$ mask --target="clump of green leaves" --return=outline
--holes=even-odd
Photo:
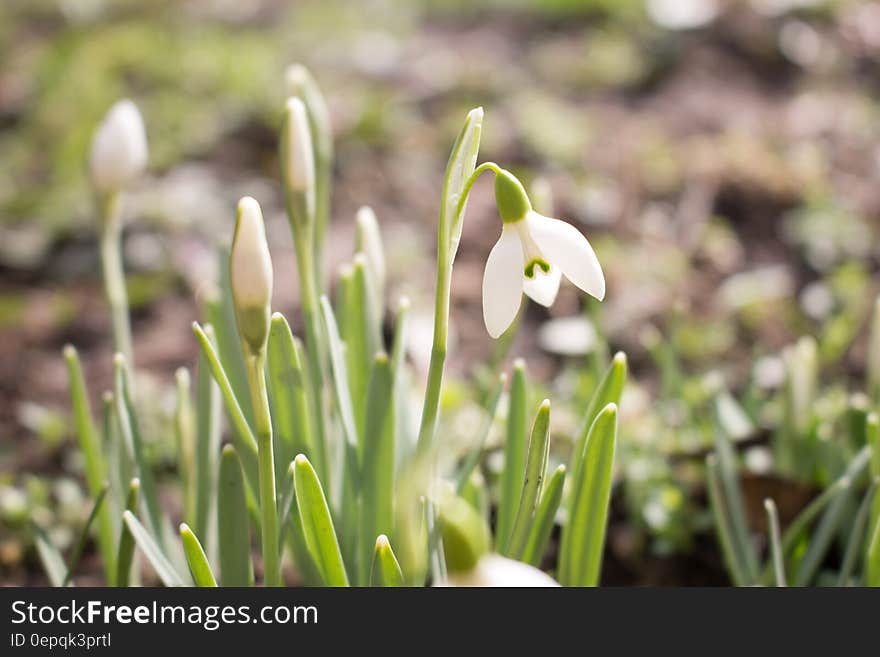
[[[766,498],[768,557],[762,565],[747,518],[735,440],[722,421],[717,422],[715,449],[706,459],[707,486],[719,541],[731,579],[738,585],[770,584],[803,586],[817,584],[880,586],[880,532],[880,499],[876,493],[880,477],[880,420],[877,413],[876,382],[878,378],[877,344],[880,340],[878,306],[870,326],[868,363],[865,370],[864,391],[841,396],[821,388],[820,365],[816,341],[806,336],[784,352],[785,380],[779,394],[780,420],[770,439],[775,471],[791,479],[820,483],[820,493],[782,530],[775,501]],[[719,419],[726,411],[718,404]],[[736,402],[725,396],[727,406]]]

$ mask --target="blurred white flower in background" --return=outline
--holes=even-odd
[[[93,138],[90,157],[90,174],[95,189],[102,194],[109,194],[121,190],[145,169],[148,157],[147,140],[142,116],[136,105],[130,100],[124,99],[117,102],[112,106],[99,126]]]
[[[470,572],[450,574],[447,581],[447,586],[460,587],[559,587],[558,583],[548,575],[539,569],[527,564],[495,554],[489,554],[482,557],[474,568]]]
[[[720,7],[717,0],[646,0],[646,9],[651,18],[662,27],[673,30],[682,30],[699,28],[708,24],[718,15]]]

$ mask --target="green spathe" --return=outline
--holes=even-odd
[[[501,218],[504,223],[513,223],[523,220],[532,209],[531,204],[525,189],[520,181],[510,172],[504,169],[497,169],[494,187],[497,207]]]

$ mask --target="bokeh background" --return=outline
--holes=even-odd
[[[719,385],[755,400],[771,400],[785,376],[780,351],[803,333],[816,336],[823,374],[831,383],[828,404],[845,404],[851,383],[864,375],[865,329],[876,296],[880,205],[880,3],[858,0],[389,0],[284,2],[280,0],[4,0],[0,6],[0,581],[18,583],[41,581],[26,527],[33,517],[52,525],[57,545],[71,542],[87,508],[72,442],[61,348],[67,341],[78,345],[95,395],[110,383],[109,327],[101,287],[93,203],[84,167],[94,127],[115,99],[131,96],[144,113],[150,148],[149,172],[125,199],[125,250],[138,368],[154,376],[157,435],[174,396],[167,386],[177,366],[194,364],[197,349],[189,327],[216,275],[215,246],[231,240],[235,201],[251,194],[264,206],[276,268],[276,306],[297,321],[296,276],[277,175],[276,138],[284,98],[283,71],[292,61],[308,64],[326,94],[336,137],[335,191],[326,265],[331,282],[339,265],[352,255],[354,213],[363,203],[373,206],[383,227],[393,297],[406,293],[414,303],[413,364],[423,362],[430,332],[436,220],[441,178],[449,148],[468,108],[482,104],[486,111],[481,159],[502,162],[531,183],[541,201],[589,235],[610,282],[606,303],[588,305],[569,287],[549,311],[530,304],[510,356],[525,356],[534,375],[552,393],[577,387],[580,369],[597,350],[625,349],[635,378],[623,403],[624,491],[616,495],[605,580],[611,583],[726,583],[692,456],[712,440],[698,409]],[[464,391],[494,347],[482,326],[479,294],[483,263],[499,231],[488,183],[480,183],[470,204],[453,284],[450,409],[466,428],[479,417]],[[776,481],[759,426],[774,423],[774,404],[749,407],[759,431],[745,462],[763,492]],[[816,482],[807,480],[770,489],[797,508]],[[173,470],[173,445],[158,440],[154,458]],[[554,417],[554,432],[575,422],[563,410]]]

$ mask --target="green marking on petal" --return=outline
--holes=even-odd
[[[524,272],[525,277],[532,279],[536,276],[535,268],[536,266],[542,270],[546,275],[550,270],[550,265],[544,260],[540,258],[533,258],[525,265]]]

